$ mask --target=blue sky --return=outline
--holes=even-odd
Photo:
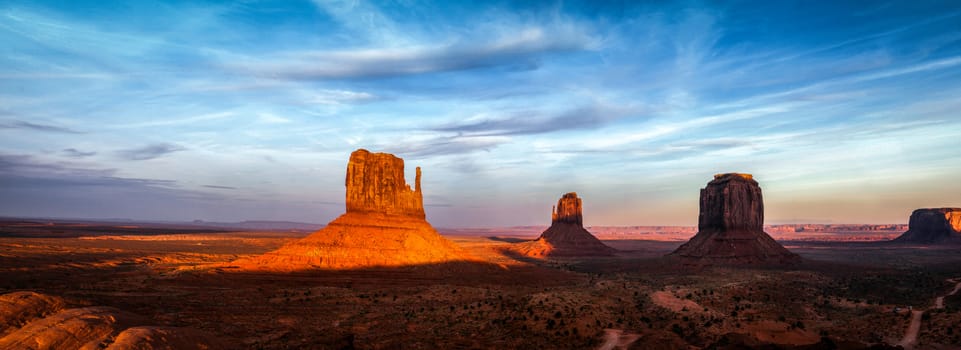
[[[752,172],[764,191],[767,223],[905,223],[911,211],[918,207],[961,206],[961,5],[951,1],[847,2],[554,2],[288,1],[200,2],[4,1],[0,13],[0,215],[163,220],[288,220],[325,223],[343,212],[345,166],[350,152],[358,148],[395,153],[405,159],[411,181],[414,166],[422,166],[427,218],[438,227],[548,224],[551,206],[564,192],[577,191],[584,200],[586,225],[696,225],[699,189],[718,172]]]

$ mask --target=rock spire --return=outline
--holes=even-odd
[[[604,244],[583,227],[582,201],[574,191],[563,195],[552,209],[552,224],[537,240],[515,244],[515,250],[525,255],[541,257],[611,256],[617,251]]]

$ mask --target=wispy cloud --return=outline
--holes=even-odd
[[[203,187],[208,188],[216,189],[231,190],[235,190],[238,188],[229,186],[211,185],[203,185]]]
[[[80,158],[93,156],[97,154],[97,152],[90,151],[88,152],[78,150],[74,148],[67,148],[62,150],[62,152],[65,156],[75,158]]]
[[[472,136],[456,135],[458,136],[440,137],[435,137],[419,140],[413,140],[384,146],[381,148],[405,157],[416,158],[423,158],[431,156],[440,156],[470,153],[480,151],[488,151],[500,145],[509,141],[509,138],[501,136]]]
[[[59,187],[80,186],[160,186],[167,187],[175,185],[177,181],[117,177],[115,169],[104,168],[68,162],[53,162],[43,161],[28,155],[0,154],[0,177],[4,178],[4,187],[15,184],[54,185]]]
[[[626,116],[639,113],[639,109],[633,108],[618,107],[600,104],[595,104],[551,114],[537,111],[517,112],[506,118],[483,118],[479,120],[470,120],[455,124],[436,127],[431,130],[445,132],[453,132],[478,135],[524,135],[546,133],[567,130],[584,130],[598,128]]]
[[[78,134],[83,134],[83,132],[66,127],[48,124],[37,123],[15,120],[14,121],[4,122],[0,122],[0,129],[17,129],[38,131],[55,133]]]
[[[533,67],[538,57],[548,54],[586,50],[592,46],[592,40],[587,34],[574,32],[560,33],[547,33],[544,29],[535,27],[522,30],[508,37],[504,37],[485,43],[461,43],[433,46],[420,46],[404,48],[386,48],[351,50],[292,52],[262,59],[249,59],[245,62],[228,62],[225,66],[260,76],[299,80],[354,79],[391,77],[439,72],[459,71],[500,66],[522,66]]]
[[[228,119],[235,116],[235,113],[230,111],[223,111],[219,112],[207,113],[180,118],[153,120],[116,125],[115,128],[149,128],[169,126],[188,125],[204,122],[212,122],[225,119]]]
[[[185,150],[185,148],[178,145],[167,143],[158,143],[137,148],[122,150],[116,152],[117,155],[123,159],[136,161],[153,159],[172,153]]]

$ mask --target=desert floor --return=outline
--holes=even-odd
[[[631,235],[604,234],[599,237],[620,252],[616,258],[545,260],[516,256],[504,251],[512,243],[536,237],[537,229],[441,230],[442,234],[484,261],[404,268],[276,273],[244,273],[231,268],[230,261],[267,252],[308,233],[302,232],[179,232],[175,229],[151,231],[145,236],[133,228],[120,234],[100,235],[94,230],[78,235],[19,233],[19,237],[0,237],[0,294],[26,290],[62,297],[72,306],[110,306],[148,317],[159,325],[202,330],[240,348],[606,348],[663,349],[776,345],[784,348],[818,343],[853,348],[875,344],[896,344],[905,339],[914,311],[920,311],[917,338],[905,346],[919,348],[961,348],[961,294],[948,295],[958,285],[948,279],[961,278],[961,247],[900,246],[887,243],[858,241],[852,234],[795,240],[775,235],[787,248],[805,258],[801,265],[781,268],[734,268],[686,266],[662,257],[680,245],[685,237],[637,234]],[[937,297],[942,296],[943,308],[936,308]]]

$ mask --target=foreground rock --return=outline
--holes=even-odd
[[[616,250],[604,244],[583,227],[582,202],[575,192],[571,192],[562,196],[552,211],[552,224],[537,240],[515,244],[514,250],[527,256],[542,257],[574,257],[597,256],[612,256]]]
[[[7,332],[15,329],[35,319],[44,317],[62,310],[65,304],[61,298],[50,296],[28,291],[21,291],[0,295],[0,337],[4,336]]]
[[[750,174],[729,173],[716,175],[701,192],[698,234],[669,255],[681,258],[690,263],[703,264],[787,264],[799,262],[800,258],[786,249],[763,231],[763,201],[760,187]]]
[[[913,212],[910,218],[908,231],[894,240],[894,242],[927,244],[938,243],[961,243],[961,208],[929,208],[927,209],[918,209]]]
[[[421,177],[420,167],[416,171],[415,188],[411,189],[404,179],[404,163],[402,159],[386,153],[374,153],[361,149],[352,153],[347,166],[346,189],[346,213],[332,221],[324,228],[303,239],[288,244],[277,250],[252,259],[240,260],[234,263],[239,268],[249,270],[292,271],[319,269],[346,269],[380,267],[392,267],[436,264],[473,259],[453,243],[439,235],[425,219],[420,181]]]
[[[223,343],[208,334],[190,329],[170,327],[151,327],[149,319],[114,308],[101,306],[64,309],[63,299],[32,292],[17,292],[0,295],[0,343],[0,349],[206,349],[218,349],[229,348],[228,344]]]

